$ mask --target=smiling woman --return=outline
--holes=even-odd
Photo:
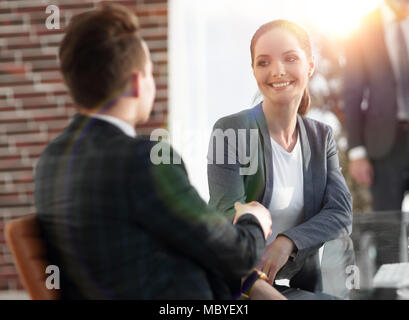
[[[352,204],[351,197],[340,169],[334,135],[330,127],[320,122],[304,117],[309,108],[310,102],[307,86],[315,67],[310,40],[306,31],[295,23],[285,20],[274,20],[264,24],[255,32],[250,45],[252,70],[259,89],[263,97],[263,101],[254,107],[219,119],[215,124],[210,146],[208,160],[212,160],[214,152],[224,151],[224,161],[218,162],[208,161],[208,175],[210,203],[230,217],[236,202],[245,202],[258,201],[268,208],[272,218],[271,234],[266,241],[267,246],[258,268],[268,276],[268,282],[289,299],[301,289],[305,298],[314,291],[314,299],[329,299],[318,294],[322,289],[318,250],[325,242],[348,235],[351,231],[352,215]],[[251,158],[255,157],[258,165],[256,173],[245,175],[241,174],[240,151],[241,146],[246,146]],[[220,138],[220,132],[249,132],[239,136],[237,143],[225,142],[223,150],[212,148],[212,138]],[[258,133],[256,150],[252,149],[247,138],[253,129]],[[274,280],[288,279],[290,287],[281,288]]]

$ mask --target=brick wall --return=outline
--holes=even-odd
[[[65,27],[70,18],[74,15],[87,10],[92,10],[99,1],[95,0],[9,0],[0,2],[0,290],[14,290],[23,288],[17,277],[13,261],[4,239],[4,225],[8,220],[35,212],[33,197],[33,168],[44,147],[67,126],[75,110],[58,69],[57,53],[59,43],[63,36]],[[137,128],[138,133],[149,133],[153,128],[166,125],[167,111],[167,0],[134,0],[132,1],[113,1],[127,6],[135,11],[139,18],[143,36],[150,48],[154,67],[154,74],[157,86],[157,94],[150,122]],[[45,13],[47,5],[56,5],[60,10],[60,29],[47,29],[45,22],[50,13]]]

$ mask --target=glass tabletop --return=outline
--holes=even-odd
[[[353,230],[350,237],[340,238],[326,243],[323,248],[321,259],[321,266],[323,285],[323,292],[337,297],[341,299],[399,299],[396,288],[373,288],[373,278],[380,267],[384,264],[408,262],[408,237],[409,213],[397,211],[373,212],[354,214],[353,223]]]

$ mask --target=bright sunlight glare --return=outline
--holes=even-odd
[[[310,25],[315,29],[324,34],[331,37],[340,38],[346,37],[358,27],[361,18],[374,9],[383,1],[381,0],[309,0],[305,2],[305,23]]]
[[[252,21],[256,21],[255,25],[260,25],[268,21],[275,19],[287,19],[300,24],[308,29],[312,28],[329,37],[336,38],[345,38],[359,26],[361,18],[377,7],[384,0],[207,0],[204,5],[200,0],[191,1],[187,0],[178,0],[194,4],[202,12],[208,12],[211,17],[218,16],[233,15],[242,17]]]

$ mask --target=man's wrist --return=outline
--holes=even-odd
[[[263,272],[257,269],[254,269],[251,274],[247,277],[245,281],[243,282],[241,292],[242,296],[246,297],[247,298],[249,297],[254,286],[258,280],[260,280],[267,281],[268,279],[267,275]]]

